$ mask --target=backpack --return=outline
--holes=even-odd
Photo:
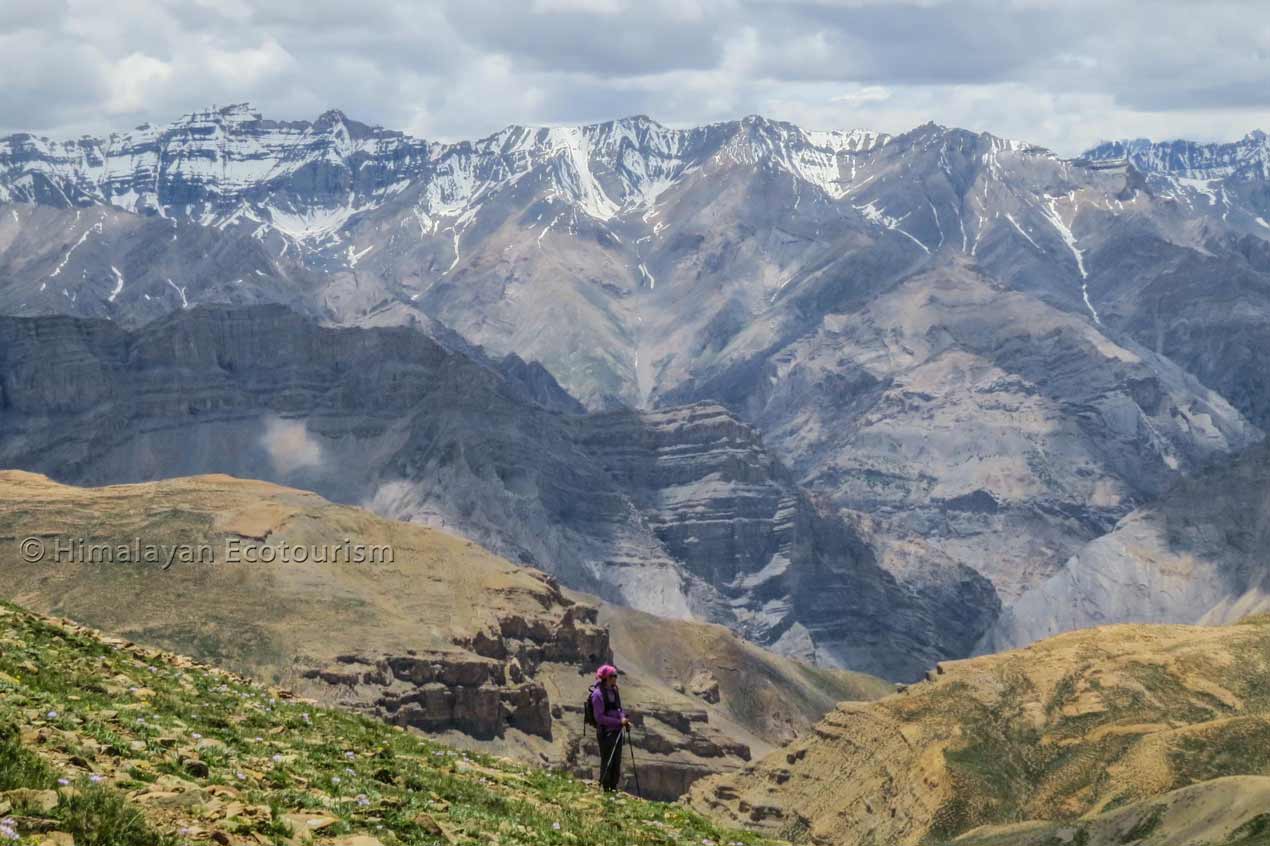
[[[584,725],[598,730],[599,727],[595,717],[594,711],[592,706],[591,697],[599,686],[599,682],[589,687],[583,710],[584,716]],[[614,692],[612,707],[610,708],[609,697],[602,695],[602,700],[605,713],[608,713],[613,710],[621,710],[621,704],[620,693]]]
[[[584,716],[584,726],[594,728],[598,728],[598,724],[596,721],[592,704],[591,697],[598,686],[594,684],[589,687],[583,710]]]

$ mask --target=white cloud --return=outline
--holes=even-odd
[[[264,429],[260,442],[266,451],[275,472],[284,477],[303,468],[319,466],[322,462],[322,449],[320,443],[308,433],[305,421],[286,420],[276,416],[270,416],[264,419]]]
[[[628,4],[622,0],[533,0],[532,9],[537,13],[585,12],[591,14],[615,15],[621,13],[629,8]]]
[[[202,59],[208,69],[224,83],[241,86],[245,88],[253,87],[261,82],[278,77],[293,66],[293,57],[274,38],[266,38],[259,45],[225,49],[217,45],[206,45]]]
[[[151,98],[156,87],[171,78],[173,71],[172,66],[158,59],[136,51],[111,64],[107,73],[108,82],[108,98],[104,106],[106,112],[111,114],[135,112],[143,109],[147,101]]]
[[[858,87],[832,98],[833,102],[843,103],[849,106],[857,106],[869,103],[879,103],[890,99],[892,93],[886,87],[878,85],[871,85]]]

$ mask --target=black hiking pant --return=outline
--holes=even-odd
[[[600,754],[600,784],[605,791],[614,791],[618,789],[621,777],[621,762],[623,739],[623,734],[621,730],[606,730],[602,729],[597,732]]]

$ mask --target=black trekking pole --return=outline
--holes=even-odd
[[[607,778],[607,775],[610,770],[617,753],[621,747],[622,743],[622,738],[620,735],[618,741],[614,745],[608,756],[608,760],[603,766],[601,774],[601,785],[603,785]]]
[[[631,760],[632,773],[634,777],[637,798],[642,798],[642,792],[640,788],[638,776],[638,771],[633,750],[633,743],[629,743],[628,747]],[[630,734],[629,728],[625,730],[625,737],[629,740]]]

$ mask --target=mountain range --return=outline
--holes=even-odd
[[[1114,142],[1067,160],[1035,145],[928,123],[903,134],[810,131],[761,117],[677,130],[640,116],[583,127],[510,128],[475,142],[435,143],[359,123],[332,111],[311,122],[275,122],[240,104],[110,136],[65,142],[20,135],[0,140],[0,296],[4,397],[0,412],[5,462],[73,482],[105,483],[211,471],[266,477],[397,517],[443,524],[577,588],[656,613],[715,620],[789,655],[910,679],[938,659],[970,655],[1004,611],[1071,568],[1073,556],[1213,463],[1240,462],[1270,422],[1270,210],[1264,134],[1225,145]]]

